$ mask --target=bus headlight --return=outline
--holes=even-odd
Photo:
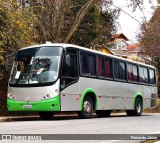
[[[54,97],[58,94],[59,90],[57,89],[56,88],[53,92],[49,93],[42,97],[44,98],[41,100],[48,99]]]
[[[9,93],[8,92],[7,97],[10,99],[15,100],[15,99],[14,95],[13,95]]]
[[[54,95],[54,93],[49,93],[51,94],[45,94],[47,95],[43,96],[43,99],[47,99],[53,97]]]

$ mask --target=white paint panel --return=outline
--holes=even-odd
[[[77,101],[76,98],[77,96],[82,94],[87,88],[91,88],[94,89],[96,94],[98,98],[98,110],[113,109],[133,109],[133,107],[134,95],[138,92],[140,92],[145,100],[144,101],[144,108],[150,108],[151,104],[150,100],[151,96],[151,93],[157,94],[156,91],[156,87],[149,86],[143,85],[134,84],[122,82],[118,82],[109,80],[103,80],[90,78],[80,77],[78,82],[64,89],[61,93],[61,95],[64,93],[68,95],[68,98],[66,95],[65,97],[61,96],[62,110],[66,111],[79,110],[80,105],[80,101]]]
[[[9,93],[13,95],[17,101],[27,102],[26,101],[25,99],[28,98],[30,102],[34,102],[43,100],[43,97],[47,95],[48,94],[53,95],[50,97],[53,97],[59,95],[59,85],[60,84],[59,81],[61,80],[57,80],[57,81],[54,85],[50,86],[34,87],[9,87]],[[55,92],[56,88],[58,91],[58,92]]]

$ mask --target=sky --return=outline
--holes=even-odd
[[[134,12],[133,13],[132,9],[127,7],[127,3],[128,4],[130,0],[113,0],[113,4],[118,7],[119,7],[125,11],[126,12],[130,14],[131,16],[128,15],[126,13],[122,12],[121,12],[118,20],[119,24],[117,33],[123,33],[126,37],[130,38],[129,39],[132,43],[136,43],[138,41],[136,37],[136,36],[140,31],[140,22],[141,24],[144,19],[149,20],[152,16],[154,11],[154,7],[155,9],[157,5],[156,0],[152,0],[152,4],[149,3],[149,0],[144,0],[144,4],[143,13],[138,9]],[[134,19],[131,17],[132,15],[135,19]]]

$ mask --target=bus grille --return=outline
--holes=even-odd
[[[151,94],[151,107],[155,107],[156,105],[156,94]]]

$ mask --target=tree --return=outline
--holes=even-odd
[[[158,6],[153,15],[153,16],[149,22],[147,23],[142,24],[141,29],[142,32],[141,33],[139,36],[141,42],[143,47],[143,55],[145,59],[146,60],[150,63],[156,67],[159,74],[160,75],[160,31],[159,33],[160,29],[160,9]],[[159,88],[160,86],[160,76],[159,77]],[[146,59],[145,57],[150,57]]]
[[[99,37],[103,38],[102,37],[101,31],[102,32],[106,34],[102,35],[108,37],[105,35],[111,35],[111,31],[115,30],[114,23],[114,19],[113,16],[116,15],[110,12],[109,13],[107,8],[104,12],[102,9],[104,2],[104,0],[89,0],[91,1],[85,0],[80,1],[78,0],[58,0],[60,1],[54,0],[39,0],[35,1],[35,0],[30,3],[33,8],[35,13],[38,17],[38,22],[36,28],[39,36],[39,40],[38,43],[44,43],[45,41],[60,42],[68,43],[72,43],[84,46],[89,45],[93,41]]]
[[[33,44],[36,37],[37,37],[34,30],[33,24],[36,19],[35,15],[32,12],[30,8],[31,7],[21,7],[20,3],[17,2],[13,0],[4,1],[6,0],[0,0],[0,56],[1,60],[0,67],[1,70],[0,77],[2,77],[4,70],[4,62],[6,55],[8,55],[12,53],[14,53],[20,48],[29,45]]]
[[[68,41],[71,43],[72,43],[88,47],[93,47],[96,45],[104,45],[110,37],[111,35],[111,33],[113,33],[116,31],[115,20],[118,14],[117,11],[108,10],[110,9],[106,6],[104,11],[103,5],[102,7],[101,3],[98,3],[95,5],[90,9],[89,9],[87,14],[86,14],[77,28],[77,29],[70,40]],[[83,0],[83,4],[85,1]],[[79,1],[78,2],[79,4]],[[81,2],[82,4],[82,1]]]

